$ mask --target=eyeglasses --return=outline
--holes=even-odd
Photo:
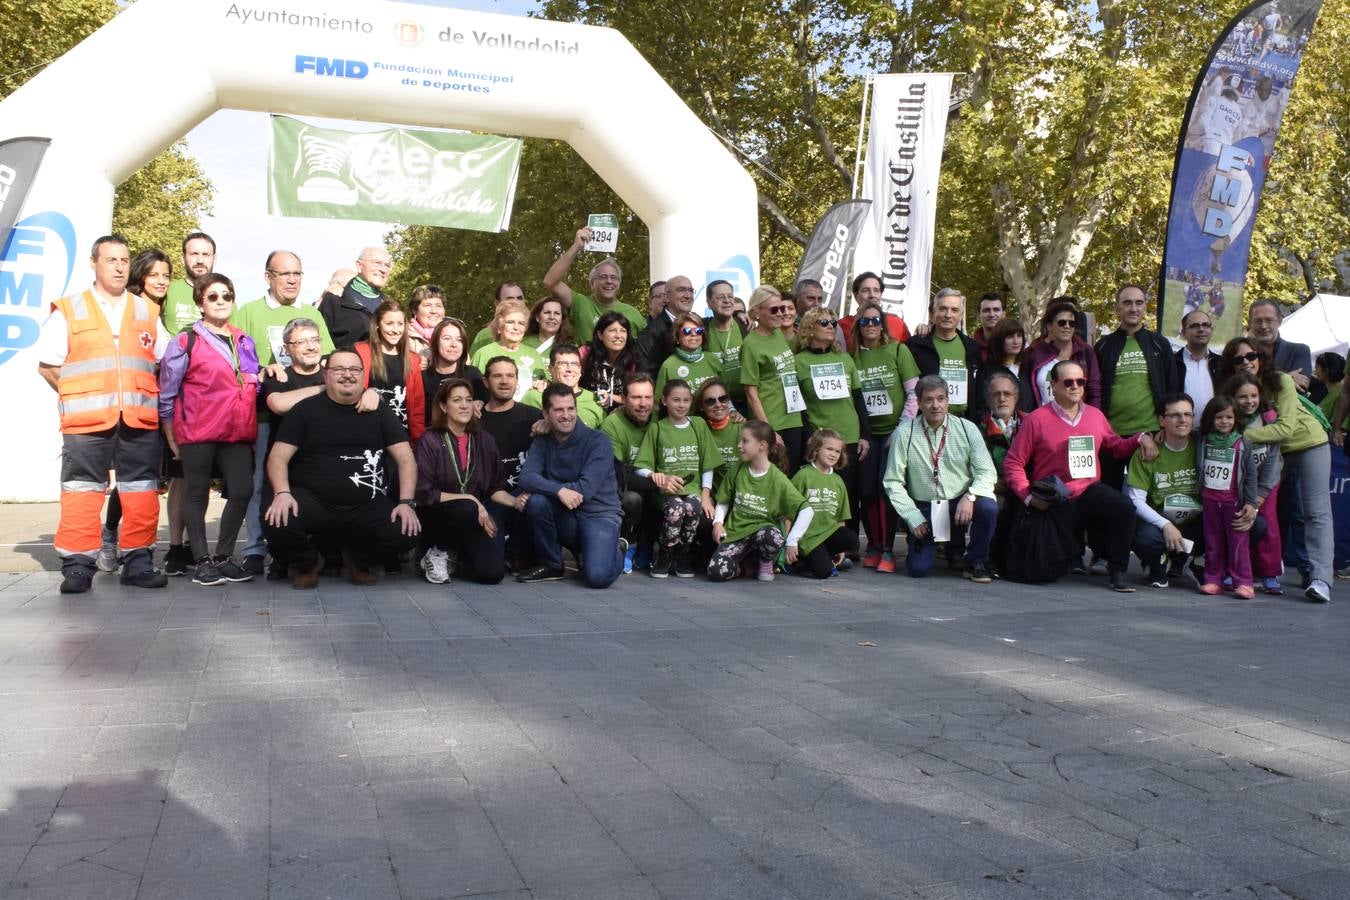
[[[704,397],[702,402],[704,406],[711,406],[729,403],[729,398],[727,394],[714,397]]]
[[[818,327],[823,327],[831,329],[834,329],[838,324],[837,320],[821,319],[816,322]]]
[[[267,274],[272,277],[284,279],[300,279],[303,275],[303,271],[281,271],[281,272],[269,270],[268,269]]]
[[[880,326],[884,323],[882,317],[878,316],[874,316],[870,317],[863,317],[856,320],[858,325],[861,327],[873,327]]]
[[[1251,363],[1260,359],[1260,354],[1254,351],[1249,351],[1248,353],[1242,354],[1235,354],[1234,359],[1236,361],[1241,361]]]
[[[337,374],[360,375],[363,371],[363,367],[359,366],[337,367],[329,365],[326,370],[331,373]]]
[[[1191,419],[1195,418],[1193,412],[1174,412],[1164,414],[1163,418],[1178,420],[1178,421]]]
[[[289,346],[321,346],[321,338],[317,337],[298,339],[285,342]]]
[[[1063,320],[1055,320],[1054,325],[1058,327],[1073,327],[1077,324],[1075,319],[1065,319]]]
[[[213,292],[204,295],[204,300],[218,301],[223,300],[229,302],[233,302],[235,295],[229,292]]]
[[[680,333],[685,336],[700,336],[705,333],[705,329],[700,326],[684,326],[680,328]]]
[[[1060,384],[1067,388],[1081,388],[1086,386],[1087,380],[1086,378],[1066,378],[1060,381]]]

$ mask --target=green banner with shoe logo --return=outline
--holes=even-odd
[[[508,228],[519,168],[522,140],[500,136],[400,128],[355,132],[314,126],[290,117],[273,115],[269,186],[269,213],[282,216],[349,219],[416,224],[500,233]]]

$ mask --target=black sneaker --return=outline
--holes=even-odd
[[[263,575],[265,571],[265,556],[257,554],[249,554],[244,559],[240,568],[251,577],[254,576]],[[230,578],[231,581],[247,579],[240,579]]]
[[[93,575],[92,571],[82,568],[70,568],[63,573],[64,577],[60,585],[60,593],[67,594],[74,594],[87,592],[91,587]]]
[[[965,566],[963,574],[966,579],[978,584],[988,584],[992,582],[993,577],[986,563],[982,562],[972,562]]]
[[[152,567],[146,567],[133,572],[129,572],[124,568],[119,580],[121,584],[143,588],[162,588],[167,586],[168,580],[163,572]]]
[[[670,554],[665,550],[658,546],[656,549],[649,572],[650,576],[654,578],[667,578],[670,573],[672,566],[672,560]]]
[[[224,585],[227,580],[214,562],[209,559],[203,559],[196,564],[192,578],[193,583],[206,586],[215,586]]]
[[[183,576],[187,574],[189,569],[194,563],[190,552],[185,545],[171,545],[164,557],[163,573],[168,576]]]
[[[693,578],[695,574],[688,552],[681,552],[676,558],[674,568],[674,574],[679,578]]]
[[[1111,590],[1121,593],[1132,593],[1137,590],[1130,581],[1124,571],[1112,569],[1108,571],[1109,586]]]
[[[1160,589],[1169,587],[1169,575],[1167,571],[1160,562],[1150,566],[1149,571],[1148,582],[1150,587]]]
[[[262,557],[247,557],[244,565],[237,564],[232,558],[227,557],[214,559],[214,563],[218,572],[229,582],[245,582],[250,581],[256,576],[247,566],[247,559],[262,559]]]
[[[561,580],[565,577],[565,570],[561,567],[555,569],[543,563],[515,576],[517,581],[523,583],[530,583]]]
[[[288,579],[287,567],[279,562],[275,558],[269,563],[266,575],[266,580],[271,581],[283,581]]]
[[[1075,575],[1085,575],[1088,573],[1088,569],[1084,559],[1080,556],[1071,564],[1070,574]]]

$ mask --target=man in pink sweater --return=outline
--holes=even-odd
[[[1042,510],[1050,504],[1032,495],[1031,486],[1035,482],[1055,475],[1067,486],[1076,534],[1086,530],[1091,547],[1107,560],[1110,588],[1119,592],[1135,591],[1125,575],[1131,549],[1134,512],[1130,499],[1101,482],[1100,451],[1118,460],[1128,460],[1137,447],[1146,461],[1155,458],[1158,450],[1150,434],[1142,433],[1125,440],[1116,434],[1100,411],[1083,403],[1086,380],[1081,366],[1070,361],[1061,361],[1050,370],[1053,401],[1025,416],[1004,461],[1004,476],[1010,495],[1023,503]]]

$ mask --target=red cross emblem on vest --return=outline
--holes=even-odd
[[[149,332],[142,331],[139,336],[139,341],[142,348],[149,349],[153,346],[153,338]]]

